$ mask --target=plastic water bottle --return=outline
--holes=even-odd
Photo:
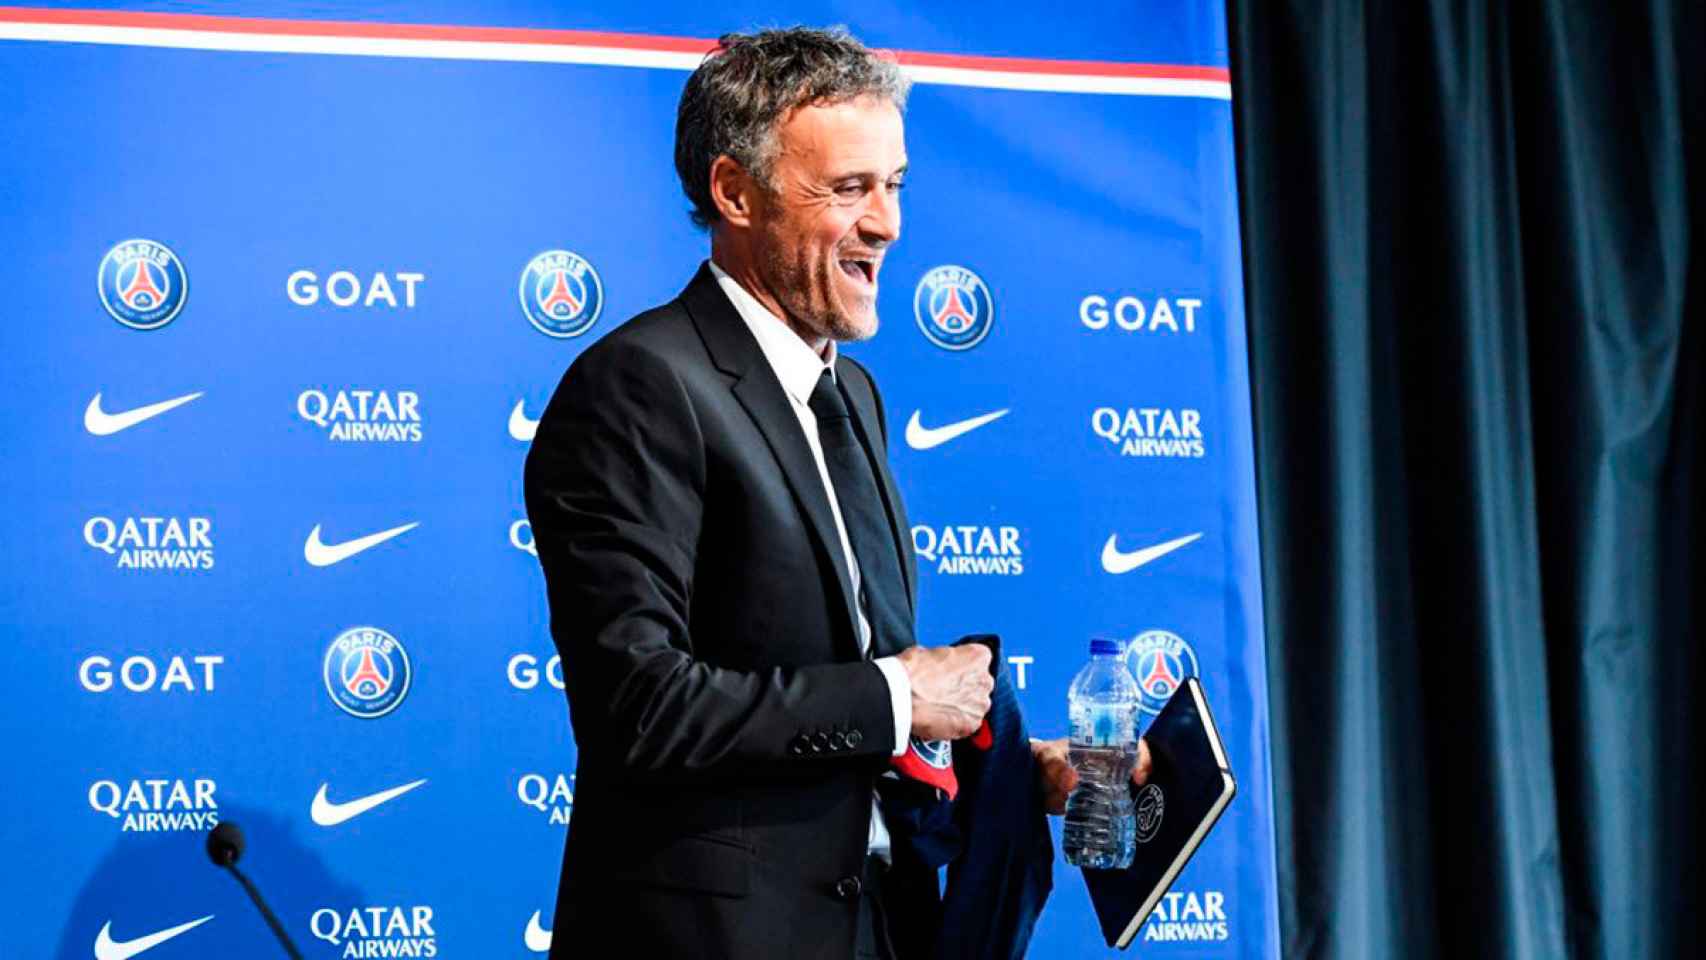
[[[1135,848],[1135,815],[1128,782],[1137,757],[1138,687],[1124,664],[1121,641],[1100,638],[1091,640],[1091,658],[1074,679],[1068,692],[1071,727],[1069,759],[1080,780],[1066,803],[1063,844],[1065,858],[1071,865],[1100,869],[1123,869],[1131,864]]]

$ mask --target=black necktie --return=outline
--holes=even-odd
[[[867,657],[878,656],[877,651],[897,651],[913,644],[914,633],[894,540],[869,456],[854,431],[845,397],[827,368],[808,401],[817,419],[820,442],[836,500],[862,577],[859,601],[873,633]]]

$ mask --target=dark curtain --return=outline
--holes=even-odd
[[[1696,877],[1701,866],[1701,588],[1706,289],[1706,19],[1697,0],[1503,3],[1232,1],[1230,14],[1272,699],[1282,941],[1287,957],[1703,957]]]

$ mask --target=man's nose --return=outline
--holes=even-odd
[[[879,189],[871,193],[872,198],[865,215],[859,222],[861,238],[864,242],[876,246],[888,245],[898,239],[901,227],[900,195],[898,191],[892,192],[885,189]]]

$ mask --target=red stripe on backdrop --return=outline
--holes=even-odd
[[[706,39],[594,31],[239,17],[153,12],[0,7],[0,22],[134,28],[262,35],[451,41],[591,47],[673,53],[705,53],[715,48],[715,40]],[[1230,82],[1229,70],[1219,67],[960,55],[909,51],[890,51],[902,65],[1041,75],[1172,79]]]

